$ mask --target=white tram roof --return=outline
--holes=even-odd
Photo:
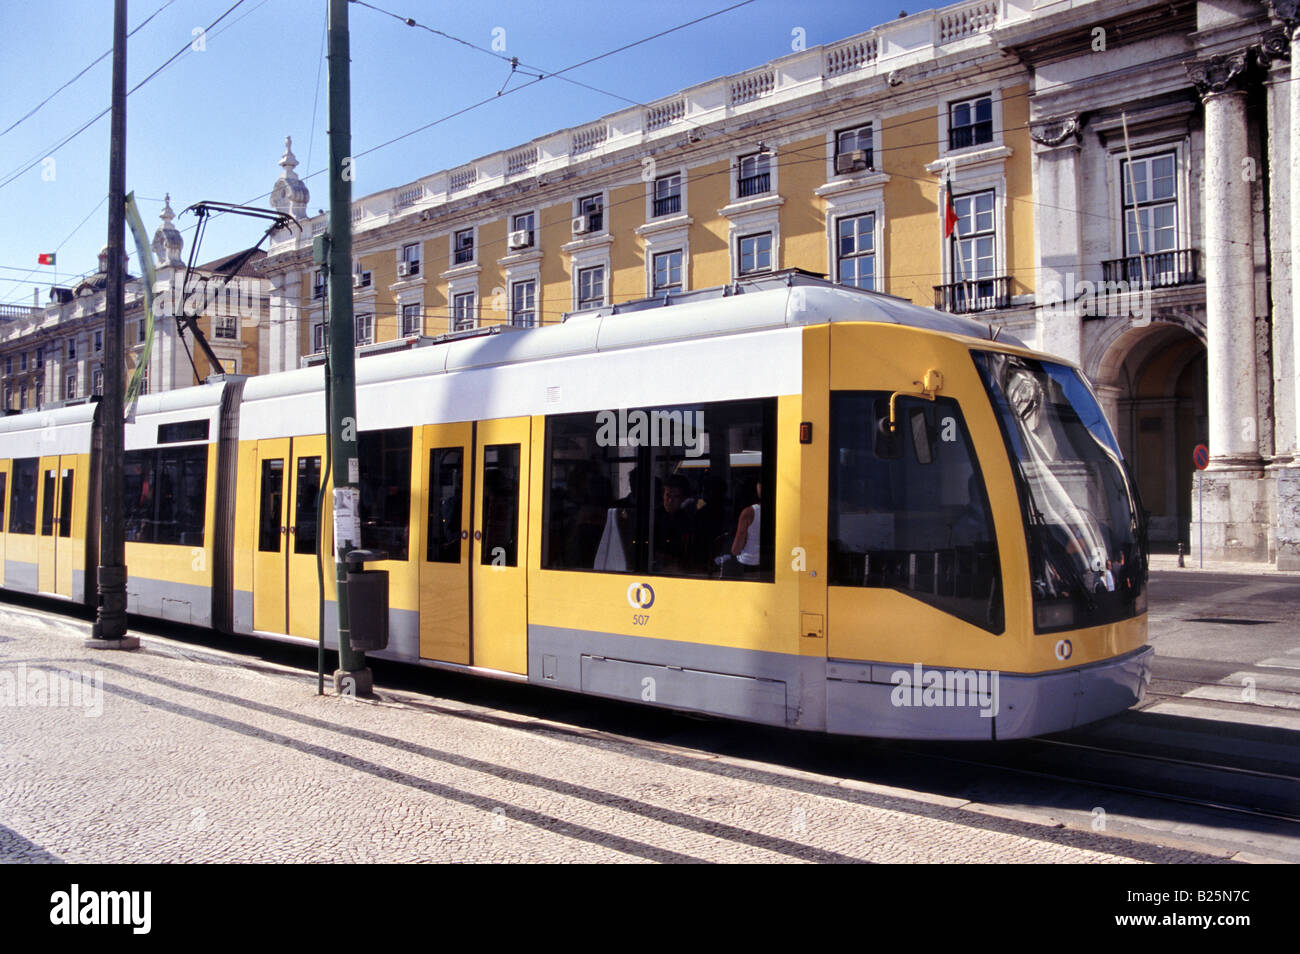
[[[763,347],[772,336],[785,337],[802,327],[833,322],[873,322],[916,327],[990,342],[995,335],[988,324],[922,307],[893,296],[845,288],[797,273],[770,277],[761,282],[690,292],[669,299],[627,303],[576,313],[559,325],[528,329],[500,326],[445,336],[424,347],[363,357],[356,365],[358,425],[367,430],[382,420],[406,420],[412,401],[434,411],[436,420],[481,419],[527,412],[508,399],[480,399],[481,391],[547,390],[539,376],[544,365],[586,376],[588,380],[566,390],[561,404],[545,408],[547,413],[558,413],[591,403],[576,396],[579,390],[611,401],[629,376],[639,376],[630,359],[633,348],[668,352],[702,366],[691,370],[679,360],[673,366],[702,384],[700,400],[723,399],[738,378],[766,375],[778,394],[797,387],[798,357],[787,348]],[[240,425],[241,440],[274,434],[273,417],[292,432],[317,433],[323,412],[324,369],[318,366],[251,378],[245,384]],[[466,371],[489,371],[480,388],[451,392],[433,383]],[[624,395],[630,406],[658,402],[648,391],[638,397]],[[406,381],[414,386],[400,393],[383,386]],[[1000,335],[999,343],[1024,346],[1010,335]],[[510,380],[499,378],[495,370],[512,368]],[[449,406],[467,399],[477,410]],[[609,358],[590,363],[600,353]]]
[[[0,417],[0,458],[18,458],[62,454],[85,453],[90,448],[92,427],[97,406],[94,402],[63,407],[35,409]]]

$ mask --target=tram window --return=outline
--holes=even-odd
[[[209,436],[209,421],[205,419],[167,423],[158,425],[158,443],[162,444],[195,441],[206,441]]]
[[[411,429],[391,429],[360,433],[358,441],[362,548],[384,552],[388,560],[406,560],[408,556],[411,484]]]
[[[313,554],[317,552],[318,499],[320,487],[321,465],[321,456],[298,457],[295,487],[294,538],[294,554]]]
[[[269,459],[262,461],[261,480],[261,491],[259,505],[259,538],[258,549],[262,552],[279,552],[282,532],[282,508],[284,459]]]
[[[895,589],[995,633],[1003,629],[1003,605],[1000,569],[990,506],[962,414],[956,402],[943,397],[932,402],[902,395],[896,397],[895,428],[889,429],[889,394],[885,392],[837,392],[832,394],[829,538],[831,585]]]
[[[204,542],[208,448],[204,446],[165,448],[127,452],[124,463],[125,535],[130,542],[195,546]]]
[[[47,469],[44,473],[44,481],[41,524],[41,536],[52,536],[53,530],[57,476],[57,471],[53,469]]]
[[[428,517],[427,561],[431,562],[461,563],[463,448],[432,448],[430,455],[428,494]]]
[[[61,494],[58,537],[70,537],[72,524],[73,506],[74,472],[70,469],[63,474],[60,491]]]
[[[5,521],[7,498],[7,474],[0,472],[0,532],[3,532],[5,528]]]
[[[520,445],[516,444],[486,445],[484,451],[484,481],[483,494],[481,563],[485,565],[517,566],[517,550],[520,477],[519,469]]]
[[[35,534],[37,486],[39,463],[37,458],[14,460],[12,468],[13,479],[11,492],[9,532],[14,533]]]
[[[547,419],[547,490],[543,528],[544,568],[649,573],[656,575],[772,581],[774,562],[770,515],[774,513],[773,500],[776,442],[776,400],[755,400],[567,415]]]

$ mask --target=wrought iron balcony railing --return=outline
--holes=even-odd
[[[1138,286],[1148,284],[1153,288],[1178,286],[1203,281],[1199,269],[1199,249],[1178,249],[1131,256],[1102,262],[1103,276],[1105,282],[1125,282]]]
[[[943,285],[934,286],[936,309],[959,314],[1005,308],[1010,306],[1010,282],[1009,275],[991,278],[974,279]]]

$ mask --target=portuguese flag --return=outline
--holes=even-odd
[[[56,253],[40,253],[38,256],[38,264],[54,266],[56,263]]]

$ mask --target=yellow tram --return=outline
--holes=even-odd
[[[971,739],[1013,738],[1066,729],[1121,711],[1140,699],[1148,679],[1145,528],[1132,480],[1091,390],[1076,368],[991,334],[986,324],[795,275],[580,313],[554,328],[488,328],[357,361],[362,540],[391,576],[387,658],[775,725],[865,736]],[[325,459],[323,369],[311,367],[143,397],[126,431],[125,502],[130,612],[277,639],[315,642],[320,627],[316,548],[332,553],[332,514],[316,512]],[[0,587],[93,602],[98,406],[91,403],[0,418]],[[335,645],[333,574],[325,573],[325,641]]]

